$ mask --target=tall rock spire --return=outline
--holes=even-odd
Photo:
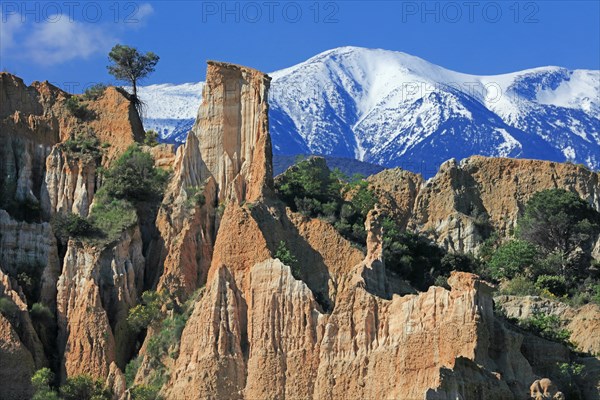
[[[202,100],[197,119],[192,131],[199,139],[201,155],[208,173],[214,177],[218,185],[218,201],[254,201],[262,196],[264,189],[272,187],[272,160],[271,143],[268,130],[268,93],[271,77],[254,69],[221,62],[209,61]]]

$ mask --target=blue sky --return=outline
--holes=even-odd
[[[293,65],[327,49],[348,45],[403,51],[453,70],[475,74],[495,74],[539,66],[556,65],[572,68],[600,69],[600,1],[456,1],[229,1],[164,1],[38,2],[2,1],[0,24],[0,69],[20,75],[28,83],[34,80],[48,80],[68,90],[92,82],[113,82],[106,71],[107,53],[114,44],[121,43],[135,46],[144,51],[153,51],[162,57],[155,72],[144,84],[168,82],[177,83],[204,80],[205,60],[214,59],[248,65],[268,72]]]

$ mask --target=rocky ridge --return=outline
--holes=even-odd
[[[500,237],[507,237],[516,227],[517,219],[531,195],[542,190],[559,188],[574,192],[590,203],[593,208],[600,211],[600,175],[580,165],[544,161],[474,156],[459,162],[450,160],[443,164],[437,174],[426,181],[419,175],[400,169],[386,170],[368,178],[371,187],[377,196],[382,207],[405,227],[428,235],[443,247],[451,251],[474,252],[492,230],[498,233]]]

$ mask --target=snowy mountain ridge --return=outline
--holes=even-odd
[[[300,64],[272,73],[270,97],[270,121],[274,154],[320,154],[352,158],[389,167],[400,166],[430,176],[444,160],[451,158],[459,159],[475,154],[581,162],[597,170],[600,166],[600,71],[566,69],[559,67],[543,67],[494,76],[477,76],[452,71],[407,54],[393,51],[352,47],[343,47],[321,53]],[[153,85],[140,88],[140,95],[147,105],[144,122],[146,129],[157,129],[165,141],[182,142],[193,122],[201,99],[201,83],[178,85]]]

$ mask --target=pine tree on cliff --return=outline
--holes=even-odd
[[[138,81],[146,77],[155,70],[155,67],[159,60],[159,56],[152,52],[148,52],[144,54],[140,53],[136,48],[124,45],[116,44],[109,53],[109,59],[112,63],[107,66],[109,73],[119,80],[127,82],[132,85],[133,91],[133,100],[137,106],[139,103],[137,95],[137,85]]]

